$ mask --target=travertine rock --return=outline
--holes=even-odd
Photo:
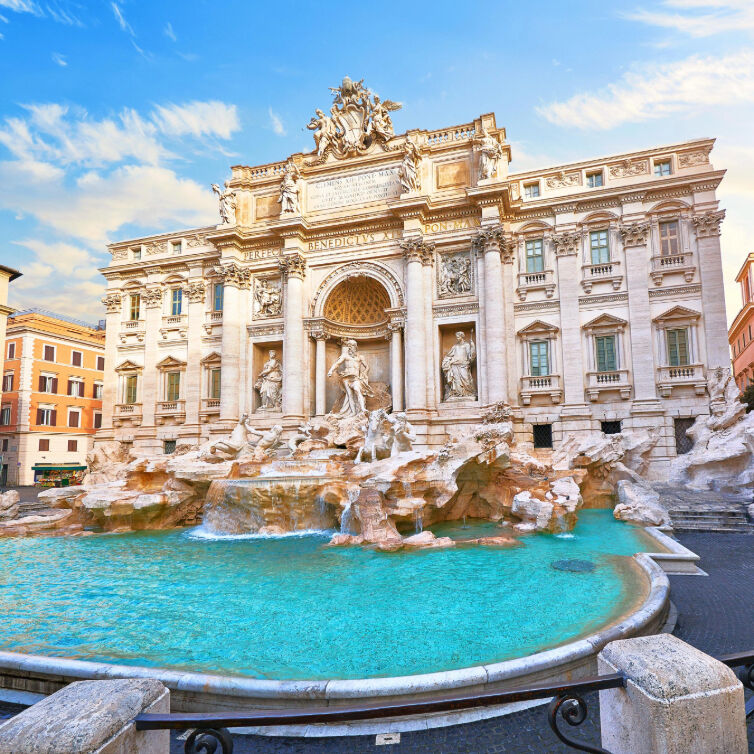
[[[14,490],[10,490],[0,495],[0,521],[5,521],[14,519],[18,516],[20,496],[18,492]]]
[[[670,518],[668,513],[659,503],[659,495],[646,483],[640,485],[626,480],[620,480],[617,485],[618,503],[614,508],[614,518],[628,522],[641,525],[660,526],[670,525]]]
[[[87,454],[87,464],[88,470],[83,483],[89,485],[111,482],[123,478],[125,467],[129,461],[129,454],[126,446],[119,442],[110,441],[96,443],[92,450]]]

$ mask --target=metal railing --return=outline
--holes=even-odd
[[[184,744],[184,754],[202,754],[208,752],[233,754],[233,740],[228,728],[253,726],[257,727],[349,722],[458,711],[540,699],[551,699],[547,709],[548,723],[559,740],[572,749],[599,754],[610,754],[608,750],[587,742],[570,738],[560,726],[564,723],[571,727],[577,727],[587,720],[588,707],[582,695],[592,692],[627,687],[627,678],[622,672],[584,678],[565,684],[542,684],[483,694],[459,695],[446,694],[434,700],[409,702],[400,704],[368,704],[338,708],[326,707],[307,710],[293,709],[267,709],[248,712],[206,713],[139,714],[135,719],[136,730],[191,730]],[[747,689],[754,692],[754,651],[727,655],[718,660],[732,668],[739,668],[738,677]],[[754,716],[754,696],[746,703],[746,718]]]

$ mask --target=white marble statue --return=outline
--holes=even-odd
[[[476,151],[480,153],[479,174],[479,179],[484,180],[494,178],[496,174],[498,162],[503,155],[503,148],[482,126],[480,135],[474,137],[473,141]]]
[[[403,157],[399,172],[399,177],[403,193],[410,193],[420,190],[420,186],[419,165],[421,160],[421,156],[415,143],[408,138],[404,144]]]
[[[286,164],[283,174],[283,177],[280,189],[280,195],[278,201],[281,205],[281,214],[294,214],[299,212],[300,174],[298,169],[291,159]]]
[[[391,426],[390,456],[393,457],[403,452],[408,452],[412,450],[412,446],[417,438],[412,426],[407,420],[406,414],[401,412],[388,415],[387,419]]]
[[[237,200],[235,192],[229,188],[229,181],[225,181],[224,190],[217,184],[212,184],[212,188],[215,194],[217,194],[219,201],[219,209],[221,225],[233,225],[236,221],[236,214]]]
[[[315,109],[316,115],[311,118],[307,128],[314,131],[313,135],[315,142],[317,156],[321,158],[324,154],[326,150],[334,144],[336,136],[336,124],[334,118],[326,115],[321,109]]]
[[[343,342],[341,353],[328,372],[328,378],[337,371],[340,377],[343,390],[345,394],[339,409],[332,411],[335,415],[342,418],[358,416],[366,412],[365,397],[371,394],[368,379],[368,365],[365,358],[359,354],[356,341],[350,339]]]
[[[364,441],[355,458],[355,463],[372,462],[385,457],[389,454],[390,449],[389,444],[389,437],[385,430],[385,426],[388,420],[388,416],[386,410],[382,408],[369,412],[366,426],[364,434]]]
[[[268,359],[263,366],[254,385],[260,396],[261,404],[258,410],[265,411],[281,410],[282,398],[282,383],[283,379],[282,366],[280,362],[277,358],[277,354],[275,350],[270,350]]]
[[[259,438],[256,443],[250,445],[252,451],[252,460],[256,462],[262,462],[268,457],[269,453],[283,444],[282,438],[283,426],[275,424],[268,431],[261,431],[249,428],[250,433]]]
[[[279,316],[282,311],[282,295],[280,281],[273,281],[263,278],[257,278],[255,282],[254,296],[255,300],[255,314],[265,317],[270,317]]]
[[[456,332],[456,342],[442,360],[442,369],[445,379],[445,400],[456,398],[473,398],[477,395],[472,372],[472,365],[476,357],[476,350],[473,340],[467,341],[463,332]]]
[[[372,132],[382,139],[386,141],[394,135],[392,120],[389,113],[391,109],[398,109],[395,104],[388,100],[383,103],[377,95],[374,95],[374,101],[370,108],[371,121],[367,133]]]
[[[439,272],[439,292],[441,296],[462,295],[471,292],[471,262],[468,254],[460,254],[462,255],[446,256],[442,257]]]
[[[254,435],[259,433],[248,425],[248,414],[243,414],[240,418],[236,426],[228,437],[210,443],[201,450],[199,456],[200,460],[215,463],[231,460],[235,460],[247,446],[250,434]]]

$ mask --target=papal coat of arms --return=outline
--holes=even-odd
[[[363,85],[363,79],[354,83],[347,75],[343,80],[340,87],[330,88],[334,97],[329,116],[319,109],[306,127],[314,132],[316,158],[313,163],[325,162],[329,153],[339,157],[346,157],[365,153],[373,144],[379,144],[386,148],[386,143],[394,134],[390,112],[401,109],[401,103],[386,100],[382,101]]]

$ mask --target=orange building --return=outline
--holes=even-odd
[[[30,485],[36,483],[46,486],[77,483],[86,468],[86,456],[93,443],[93,435],[101,425],[104,363],[104,329],[93,328],[81,322],[38,310],[19,311],[8,319],[0,414],[0,485]]]
[[[741,288],[742,300],[742,306],[728,332],[728,338],[731,348],[733,374],[739,389],[743,391],[749,385],[754,383],[754,253],[749,253],[736,278]]]

